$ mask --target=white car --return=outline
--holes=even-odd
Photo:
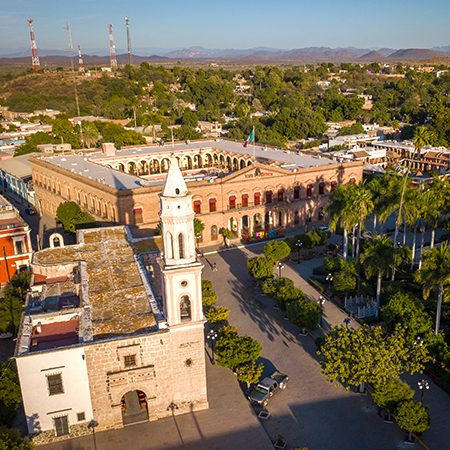
[[[322,231],[331,232],[331,229],[330,228],[326,226],[323,226],[318,228]]]

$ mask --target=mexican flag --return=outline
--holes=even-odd
[[[244,147],[247,147],[249,143],[254,142],[254,130],[252,130],[249,136],[245,142],[244,145]]]

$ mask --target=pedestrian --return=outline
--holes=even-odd
[[[205,251],[201,250],[201,255],[202,259],[204,256],[204,252]]]
[[[214,262],[212,270],[213,272],[217,272],[217,264],[215,263]]]

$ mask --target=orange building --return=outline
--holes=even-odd
[[[224,140],[177,143],[173,146],[145,146],[123,149],[116,151],[113,144],[104,144],[102,152],[77,153],[47,157],[39,156],[30,158],[32,174],[38,209],[54,216],[59,205],[67,201],[74,201],[101,223],[131,225],[135,236],[143,236],[156,231],[159,220],[159,197],[168,170],[171,153],[175,155],[189,191],[192,195],[193,207],[196,216],[206,225],[203,235],[199,237],[199,244],[207,245],[221,239],[220,232],[224,227],[232,230],[236,236],[246,240],[274,237],[279,229],[301,227],[311,223],[322,224],[326,221],[325,211],[328,196],[338,185],[359,181],[362,177],[363,163],[303,154],[286,150],[255,145],[244,147],[242,143]]]
[[[22,270],[29,269],[31,260],[32,250],[29,227],[20,216],[18,212],[4,197],[0,196],[0,285],[9,282],[11,277]]]

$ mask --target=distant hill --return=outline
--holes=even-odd
[[[50,67],[55,67],[59,66],[66,67],[70,66],[70,57],[55,55],[53,56],[47,56],[39,57],[41,67],[49,66]],[[110,56],[93,56],[85,55],[83,57],[84,67],[101,66],[110,66]],[[0,66],[12,66],[23,65],[31,67],[31,56],[27,57],[13,58],[0,58]],[[155,55],[148,57],[141,57],[136,55],[132,55],[133,64],[138,65],[142,62],[146,61],[150,63],[161,63],[171,61],[169,58]],[[128,54],[122,54],[115,56],[119,65],[124,65],[128,63]],[[74,67],[78,69],[78,56],[74,56],[73,59]]]
[[[387,57],[378,52],[374,50],[370,52],[361,56],[359,59],[359,60],[369,62],[380,62],[385,61]]]
[[[439,52],[427,49],[401,49],[390,55],[387,59],[395,61],[417,61],[432,58],[440,57],[445,56],[449,56],[445,53]]]

